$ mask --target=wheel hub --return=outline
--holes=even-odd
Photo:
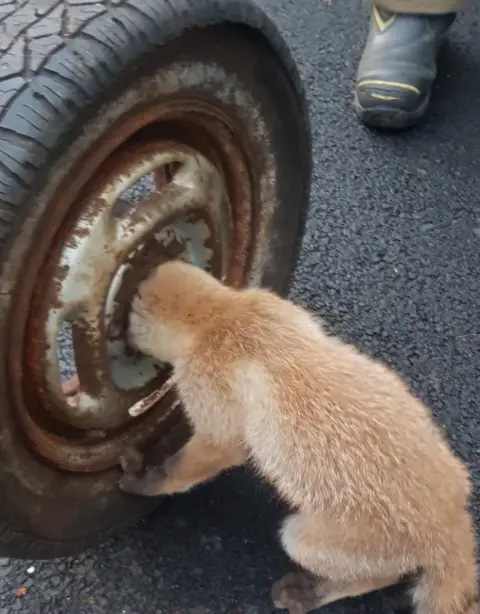
[[[119,427],[130,419],[128,409],[165,381],[165,369],[151,358],[130,352],[125,342],[128,308],[138,283],[153,267],[169,258],[183,258],[222,277],[222,265],[227,259],[229,221],[225,214],[229,210],[224,182],[218,171],[204,156],[179,144],[160,142],[121,152],[109,162],[114,172],[104,174],[91,191],[82,208],[82,213],[71,227],[53,264],[55,295],[46,307],[44,356],[40,359],[46,368],[45,391],[52,401],[49,405],[57,419],[81,429],[110,429]],[[76,368],[80,385],[75,404],[67,402],[62,387],[58,357],[58,334],[62,327],[70,327]],[[154,177],[154,187],[149,195],[135,200],[129,192],[140,179]],[[173,166],[177,169],[168,181],[165,169]]]
[[[30,254],[25,271],[32,289],[19,296],[19,311],[12,334],[19,340],[11,354],[13,394],[20,423],[31,446],[47,462],[67,471],[82,472],[100,471],[116,465],[127,445],[144,450],[168,445],[185,427],[171,383],[169,368],[131,350],[125,340],[130,304],[139,282],[160,262],[178,257],[208,270],[228,284],[241,285],[251,264],[253,187],[249,159],[227,118],[206,102],[186,100],[157,106],[141,116],[128,117],[97,143],[64,182],[52,200],[47,223]]]

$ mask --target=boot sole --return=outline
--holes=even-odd
[[[417,109],[411,111],[407,111],[389,106],[377,106],[374,108],[365,108],[360,105],[356,92],[354,98],[355,110],[360,121],[366,125],[378,129],[399,130],[411,127],[417,124],[427,111],[430,101],[430,94],[424,99]]]

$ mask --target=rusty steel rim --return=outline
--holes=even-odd
[[[185,259],[208,270],[229,284],[243,284],[253,244],[251,171],[242,143],[225,116],[216,108],[203,101],[184,100],[150,107],[122,119],[98,143],[63,185],[49,211],[57,227],[51,237],[38,243],[25,268],[36,281],[25,319],[16,322],[17,338],[22,334],[28,350],[19,357],[20,348],[11,348],[14,407],[29,443],[44,460],[60,469],[77,472],[99,471],[116,465],[127,444],[143,448],[162,438],[164,421],[178,404],[172,390],[167,367],[130,350],[124,341],[129,305],[138,284],[155,265],[172,258]],[[61,378],[58,352],[59,332],[66,327],[70,332],[79,387],[72,392]],[[135,189],[140,181],[150,189],[139,196]]]

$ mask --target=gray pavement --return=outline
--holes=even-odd
[[[477,492],[480,481],[480,156],[480,7],[472,8],[453,29],[450,44],[443,55],[442,70],[431,112],[423,127],[405,134],[384,137],[358,126],[352,113],[351,88],[367,25],[365,11],[360,1],[286,0],[261,0],[286,34],[301,67],[310,95],[315,141],[315,175],[311,213],[292,297],[320,313],[335,332],[398,369],[432,408],[460,454],[471,466]],[[270,583],[289,565],[276,542],[277,523],[283,514],[270,491],[246,474],[238,471],[192,493],[169,501],[144,523],[95,551],[80,557],[45,563],[36,563],[0,560],[0,614],[13,612],[71,614],[268,614],[273,612],[269,598]],[[325,608],[325,613],[393,613],[402,607],[399,591],[393,591]],[[15,595],[19,586],[29,589],[21,600]],[[480,499],[477,495],[473,504],[478,518]]]

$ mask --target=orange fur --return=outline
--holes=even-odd
[[[357,595],[394,583],[407,573],[418,572],[413,598],[417,614],[478,614],[474,531],[468,508],[471,488],[468,471],[454,455],[427,410],[395,373],[327,333],[307,311],[262,289],[235,290],[228,288],[203,271],[185,263],[173,262],[162,265],[141,285],[131,313],[130,330],[132,341],[139,349],[173,365],[175,382],[194,430],[193,438],[174,460],[167,463],[154,488],[156,494],[182,492],[228,468],[249,460],[259,473],[274,486],[281,497],[295,510],[282,527],[281,540],[287,552],[308,574],[290,574],[275,585],[272,594],[276,605],[298,614],[345,597]]]

